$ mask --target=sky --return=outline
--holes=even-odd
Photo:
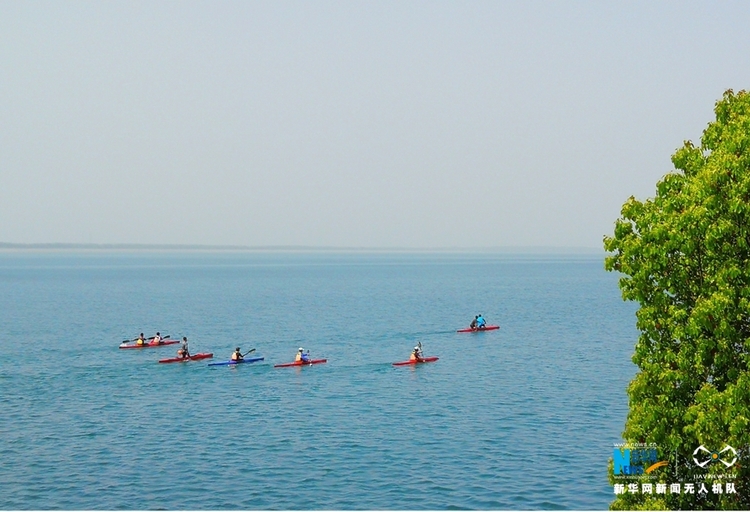
[[[66,2],[0,1],[0,243],[170,244],[391,248],[601,247],[628,196],[653,197],[657,181],[673,169],[669,156],[687,140],[698,141],[724,91],[750,88],[750,6],[747,2],[384,1]]]

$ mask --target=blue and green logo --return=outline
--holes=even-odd
[[[658,461],[658,454],[656,448],[621,448],[615,447],[613,451],[614,469],[614,475],[635,475],[648,474],[655,470],[668,464],[668,461]]]

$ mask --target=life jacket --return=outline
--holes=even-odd
[[[303,361],[303,354],[302,352],[298,352],[295,357],[295,362]]]

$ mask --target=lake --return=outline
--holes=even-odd
[[[620,442],[627,411],[626,386],[637,370],[630,360],[637,336],[634,304],[621,301],[616,275],[603,271],[603,255],[398,253],[24,253],[0,252],[0,460],[0,509],[605,509],[614,496],[606,474],[613,443]],[[213,360],[158,365],[158,359],[174,356],[179,345],[120,351],[119,342],[158,331],[173,338],[189,337],[191,352],[213,352]],[[231,367],[209,367],[206,363],[227,360],[236,346],[264,357],[262,362]],[[328,363],[302,368],[273,368],[273,364],[292,361],[299,346]],[[417,342],[439,362],[396,368],[391,363],[406,360]],[[456,334],[480,313],[499,331]]]

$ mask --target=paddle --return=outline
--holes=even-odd
[[[122,341],[122,343],[126,343],[138,341],[137,340],[140,338],[136,337],[138,338],[131,339],[127,339]],[[153,338],[148,338],[151,339]]]

